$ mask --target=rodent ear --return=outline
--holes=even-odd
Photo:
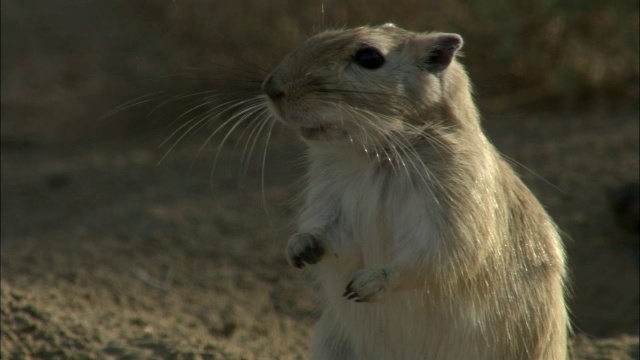
[[[462,47],[463,41],[461,36],[457,34],[437,34],[434,41],[432,37],[432,45],[429,47],[426,59],[424,61],[424,65],[428,71],[434,73],[441,72],[449,66],[458,50]]]

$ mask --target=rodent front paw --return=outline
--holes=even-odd
[[[285,251],[288,262],[293,266],[298,268],[302,268],[307,265],[311,265],[320,261],[325,252],[325,247],[319,238],[309,233],[296,233],[290,238]]]
[[[385,294],[390,282],[390,275],[388,270],[379,268],[377,269],[362,269],[356,272],[347,286],[343,295],[346,299],[355,301],[356,302],[373,302],[381,299]]]

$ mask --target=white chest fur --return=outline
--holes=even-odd
[[[427,294],[414,288],[410,289],[381,290],[380,300],[372,303],[360,304],[343,298],[345,287],[360,269],[379,269],[391,264],[403,264],[405,258],[415,259],[417,253],[428,253],[436,242],[433,220],[438,218],[438,205],[426,180],[410,176],[405,169],[389,163],[383,163],[363,156],[338,160],[330,157],[314,162],[310,170],[307,203],[300,218],[300,231],[322,228],[325,232],[326,256],[314,268],[315,275],[320,284],[326,303],[325,318],[333,318],[324,322],[331,324],[331,330],[337,337],[341,333],[350,339],[352,353],[369,358],[420,358],[435,349],[425,342],[426,332],[443,333],[438,325],[443,318],[436,315],[425,303]],[[364,279],[366,283],[376,279]],[[442,336],[430,336],[435,340]]]

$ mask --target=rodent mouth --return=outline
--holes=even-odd
[[[321,125],[319,124],[299,126],[298,128],[300,134],[303,139],[313,141],[337,141],[346,139],[350,138],[347,130],[336,124],[326,123]]]
[[[307,139],[313,139],[317,138],[322,134],[326,132],[326,128],[322,125],[319,125],[315,126],[301,126],[300,129],[301,136]]]

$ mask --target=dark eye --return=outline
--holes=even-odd
[[[385,59],[383,55],[376,48],[370,47],[364,47],[356,52],[354,56],[354,61],[359,65],[367,69],[371,69],[371,70],[379,68],[385,63]]]

